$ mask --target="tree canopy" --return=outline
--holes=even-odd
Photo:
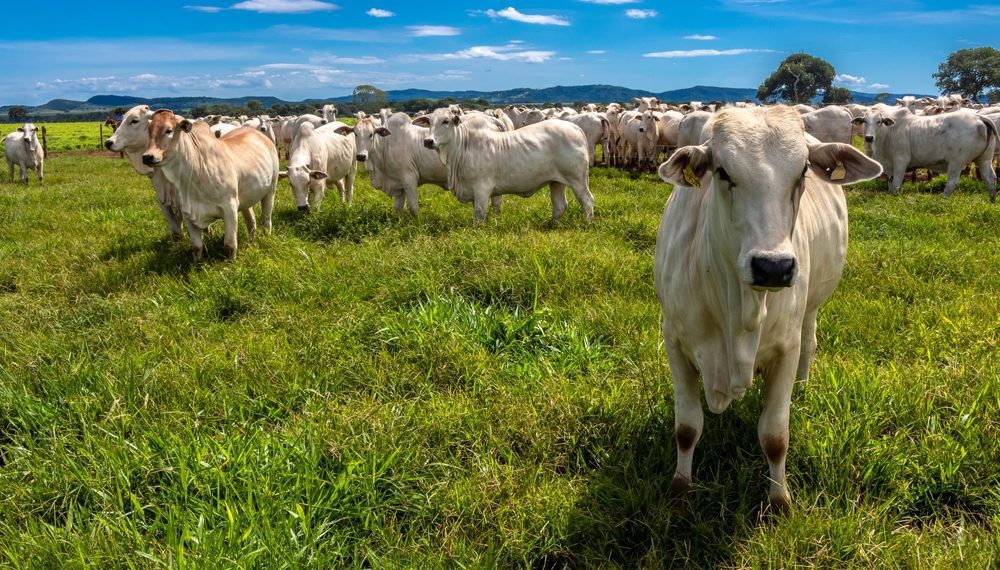
[[[358,106],[373,111],[384,105],[386,100],[386,93],[380,89],[372,85],[366,84],[355,86],[352,96],[352,102]]]
[[[27,116],[27,111],[24,107],[20,106],[14,106],[8,109],[8,117],[11,122],[19,122],[24,120]]]
[[[830,92],[835,75],[835,71],[832,65],[824,60],[805,53],[796,53],[790,55],[781,62],[778,67],[759,87],[757,93],[757,98],[762,101],[777,101],[795,104],[800,103],[808,104],[820,91]]]
[[[990,90],[1000,90],[1000,51],[992,47],[979,47],[958,50],[950,54],[946,60],[939,65],[938,72],[933,75],[940,90],[946,94],[959,94],[965,97],[977,100]]]

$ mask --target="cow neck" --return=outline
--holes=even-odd
[[[145,146],[141,149],[137,150],[131,150],[125,149],[124,152],[134,170],[140,174],[152,178],[155,172],[155,169],[142,163],[142,156],[145,151]]]
[[[469,138],[469,132],[466,125],[460,123],[454,130],[455,131],[452,143],[447,145],[439,145],[439,155],[445,163],[447,170],[447,182],[448,190],[458,194],[461,190],[460,170],[462,163],[462,158],[466,151],[470,143]]]

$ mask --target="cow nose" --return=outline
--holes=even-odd
[[[306,205],[302,205],[297,207],[297,210],[300,212],[309,213],[310,211],[310,207],[307,203]]]
[[[110,139],[109,139],[105,141],[104,146],[109,150],[111,150],[113,143]]]
[[[796,258],[782,258],[760,257],[751,257],[751,266],[753,286],[766,287],[789,287],[796,274]]]
[[[357,161],[361,162],[365,162],[367,158],[367,155],[363,154],[357,154],[356,157]]]
[[[869,142],[869,143],[873,142],[874,138],[874,136],[866,135],[864,138],[865,142]]]
[[[424,146],[429,149],[434,149],[434,140],[430,138],[425,138],[423,142],[424,142]]]
[[[155,161],[153,155],[149,154],[144,154],[142,157],[142,161],[144,165],[151,165],[155,164]]]

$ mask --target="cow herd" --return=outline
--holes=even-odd
[[[235,257],[238,218],[241,213],[251,238],[257,226],[253,206],[260,204],[261,229],[270,231],[277,181],[287,176],[298,211],[319,207],[326,188],[337,187],[342,203],[350,204],[359,161],[369,173],[372,186],[392,198],[396,212],[418,214],[418,186],[436,184],[462,203],[471,203],[478,223],[500,210],[503,194],[528,196],[548,185],[554,221],[563,216],[568,186],[589,222],[595,213],[588,177],[600,144],[606,165],[632,169],[657,168],[661,178],[674,185],[657,234],[653,276],[663,315],[662,330],[674,387],[677,467],[669,492],[682,496],[691,486],[694,449],[704,429],[699,385],[712,412],[720,413],[747,392],[756,374],[762,375],[766,395],[758,426],[759,441],[770,468],[770,504],[778,512],[792,507],[784,475],[792,383],[807,378],[815,349],[817,311],[839,283],[847,251],[847,207],[841,185],[876,178],[885,171],[895,194],[907,169],[920,166],[949,172],[945,195],[951,194],[962,168],[973,162],[995,199],[996,179],[992,163],[997,146],[997,109],[964,109],[962,101],[901,100],[899,105],[809,107],[699,104],[672,107],[644,97],[631,110],[620,104],[576,110],[513,107],[477,112],[450,106],[412,117],[386,109],[378,115],[358,114],[354,126],[338,121],[332,105],[303,116],[278,119],[259,117],[234,125],[219,117],[194,120],[144,106],[133,107],[105,146],[124,153],[137,173],[149,177],[173,240],[181,240],[184,223],[195,255],[203,253],[202,234],[214,220],[223,220],[225,252]],[[27,168],[43,169],[34,126],[29,123],[5,140],[8,165],[19,164],[24,182]],[[859,126],[870,156],[849,144]],[[287,170],[279,171],[279,146],[285,149]]]

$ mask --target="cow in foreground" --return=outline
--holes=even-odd
[[[271,218],[279,168],[279,160],[275,146],[266,136],[251,128],[241,128],[221,138],[216,138],[207,124],[181,118],[166,110],[160,110],[153,114],[149,126],[149,145],[142,157],[144,165],[162,169],[167,178],[177,189],[192,248],[197,257],[201,257],[204,246],[200,235],[214,221],[222,218],[224,226],[224,242],[227,255],[231,258],[236,257],[238,212],[242,212],[250,238],[255,235],[256,222],[252,206],[261,203],[261,224],[265,232],[271,232]]]
[[[962,170],[970,163],[974,163],[988,186],[991,203],[996,199],[996,176],[991,164],[998,139],[996,126],[988,117],[964,110],[932,116],[916,116],[906,109],[877,104],[869,109],[863,117],[854,119],[855,124],[863,125],[865,142],[871,145],[872,157],[880,163],[889,177],[889,189],[894,194],[898,194],[906,171],[911,168],[929,168],[935,170],[947,170],[948,178],[943,195],[948,197],[957,185]]]
[[[23,184],[28,184],[28,169],[36,170],[38,182],[42,182],[44,175],[44,149],[38,138],[38,127],[29,122],[10,133],[4,139],[4,150],[9,172],[9,178],[14,181],[14,165],[19,166],[20,180]]]
[[[693,451],[703,431],[703,418],[698,379],[702,376],[708,409],[719,414],[747,392],[757,371],[762,375],[766,394],[757,435],[770,469],[770,505],[777,511],[788,511],[792,503],[784,478],[790,402],[794,379],[806,379],[814,353],[817,311],[841,278],[847,247],[847,206],[841,185],[875,177],[882,172],[878,164],[847,144],[822,143],[805,134],[799,114],[790,107],[750,109],[726,109],[713,116],[706,127],[706,143],[681,148],[659,167],[660,177],[676,186],[666,205],[655,246],[654,279],[663,314],[663,335],[674,387],[677,467],[669,492],[674,496],[683,495],[691,488]]]
[[[181,226],[182,218],[180,203],[175,187],[166,177],[162,170],[145,165],[142,157],[149,145],[149,121],[153,114],[148,105],[138,105],[126,112],[121,123],[112,136],[105,141],[106,149],[117,152],[124,152],[134,170],[138,173],[149,178],[152,184],[158,204],[166,221],[172,240],[178,243],[183,237]]]
[[[424,140],[425,147],[435,150],[446,167],[448,187],[462,203],[472,202],[476,220],[484,223],[491,197],[514,193],[528,198],[545,184],[549,185],[554,221],[558,221],[567,206],[565,188],[570,185],[589,222],[593,220],[593,197],[589,189],[589,157],[586,138],[580,127],[565,121],[544,121],[510,132],[500,132],[487,128],[471,128],[459,109],[439,109],[432,114],[417,120],[427,119],[431,131]]]

